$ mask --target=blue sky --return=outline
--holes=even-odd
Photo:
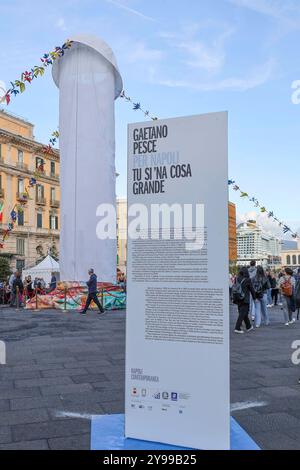
[[[126,92],[157,117],[170,117],[225,110],[229,110],[229,173],[244,190],[257,197],[263,204],[296,229],[300,226],[299,201],[298,195],[300,168],[299,158],[300,106],[292,105],[292,82],[300,79],[299,38],[300,30],[300,0],[150,0],[66,0],[38,1],[0,0],[1,18],[0,80],[7,83],[19,77],[21,72],[37,64],[40,56],[75,33],[85,32],[99,35],[110,44],[116,55],[123,78]],[[43,78],[39,78],[25,93],[12,100],[9,110],[25,117],[35,124],[35,135],[38,140],[47,142],[51,131],[58,126],[58,92],[52,81],[50,68]],[[117,190],[118,195],[126,195],[126,123],[143,120],[142,114],[135,113],[123,99],[116,103],[116,163],[119,174]],[[230,199],[237,203],[239,213],[243,214],[252,210],[252,206],[231,192]]]

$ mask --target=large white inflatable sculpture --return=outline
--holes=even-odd
[[[101,204],[116,205],[115,182],[115,136],[114,101],[122,91],[122,81],[113,52],[106,43],[97,37],[81,35],[69,38],[73,41],[72,47],[59,59],[54,63],[52,73],[55,84],[59,87],[60,174],[61,194],[60,272],[62,280],[81,281],[86,280],[88,268],[93,267],[100,281],[115,282],[116,278],[117,248],[115,239],[102,240],[97,237],[96,226],[99,219],[96,215],[97,207]]]

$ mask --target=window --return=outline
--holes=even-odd
[[[44,198],[44,186],[39,184],[37,185],[36,186],[36,196],[37,200],[40,200]]]
[[[50,172],[51,176],[55,176],[55,162],[51,161],[50,166]]]
[[[16,267],[17,271],[22,272],[22,269],[23,271],[25,265],[25,261],[23,260],[17,260],[16,263]]]
[[[2,145],[0,142],[0,158],[2,158]]]
[[[49,225],[51,230],[58,230],[58,216],[50,214],[49,219]]]
[[[0,189],[2,189],[2,174],[0,174]]]
[[[51,201],[55,201],[55,188],[52,187],[51,190]]]
[[[298,255],[298,263],[300,266],[300,255]]]
[[[19,150],[18,151],[18,163],[23,164],[23,151]]]
[[[286,259],[287,261],[286,260],[288,266],[289,265],[291,264],[291,259],[290,255],[287,255]]]
[[[21,238],[17,238],[16,241],[16,250],[18,255],[24,255],[25,253],[25,239]]]
[[[293,264],[294,265],[298,264],[297,263],[297,259],[296,255],[294,255],[292,256]]]
[[[20,194],[24,193],[24,180],[22,179],[18,179],[18,193]]]
[[[42,228],[43,225],[42,220],[42,213],[37,213],[37,228]]]
[[[18,210],[18,225],[20,226],[24,226],[24,211],[20,210]]]
[[[42,166],[44,166],[44,160],[42,158],[38,157],[36,157],[36,167],[37,169]]]

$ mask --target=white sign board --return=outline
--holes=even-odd
[[[228,149],[227,112],[131,124],[128,127],[128,231],[127,254],[127,297],[125,435],[132,438],[159,442],[199,449],[230,449],[229,326],[228,271]]]

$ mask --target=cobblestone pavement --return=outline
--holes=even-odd
[[[95,414],[120,413],[124,411],[125,312],[111,312],[99,317],[94,311],[82,318],[78,313],[65,313],[57,311],[34,312],[2,308],[0,312],[0,340],[6,341],[7,353],[7,366],[0,366],[0,449],[90,449],[90,416]],[[294,340],[300,340],[300,322],[287,328],[282,323],[282,315],[279,309],[271,309],[272,325],[242,336],[232,335],[231,346],[231,396],[233,415],[263,449],[300,449],[300,387],[297,383],[300,370],[291,363],[291,345]],[[237,313],[233,307],[231,313],[232,326]]]

